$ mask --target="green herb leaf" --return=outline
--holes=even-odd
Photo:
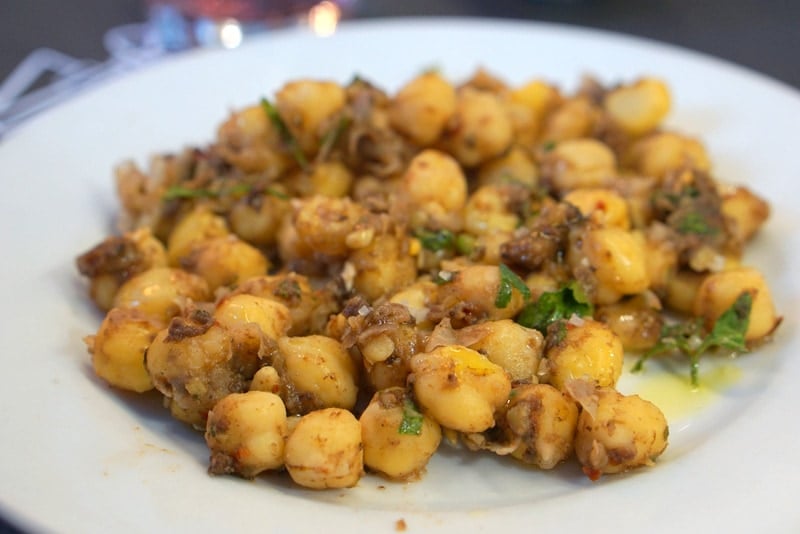
[[[712,347],[717,347],[737,351],[747,351],[745,335],[749,326],[749,319],[752,306],[752,295],[748,292],[742,292],[736,300],[715,322],[712,330],[697,350],[702,353]]]
[[[421,245],[426,249],[433,251],[438,251],[455,248],[455,236],[451,231],[447,230],[432,231],[425,229],[420,229],[415,232],[416,237],[420,240]]]
[[[574,314],[581,316],[590,316],[594,313],[593,306],[589,301],[583,290],[576,281],[572,281],[557,291],[543,293],[537,301],[526,306],[520,313],[517,318],[518,323],[529,328],[534,328],[545,334],[550,324],[561,319],[568,319]]]
[[[517,289],[523,296],[526,301],[531,298],[530,290],[521,278],[517,275],[508,267],[503,264],[499,264],[500,278],[500,282],[494,305],[500,309],[507,307],[511,300],[512,296],[512,289]]]
[[[237,184],[231,187],[218,190],[205,189],[201,188],[190,188],[182,186],[173,186],[167,189],[162,197],[162,200],[187,199],[208,198],[217,198],[230,195],[244,194],[250,191],[251,187],[247,184]]]
[[[712,349],[719,348],[743,352],[747,350],[745,335],[749,325],[749,318],[752,305],[752,295],[748,292],[742,292],[733,303],[715,322],[710,332],[704,336],[702,317],[669,325],[664,325],[658,343],[637,360],[631,371],[636,372],[643,370],[644,364],[650,357],[666,354],[683,354],[690,360],[690,378],[693,386],[699,385],[699,360],[702,355]]]
[[[473,253],[475,249],[476,241],[475,237],[471,235],[466,233],[462,233],[457,236],[455,242],[455,247],[457,252],[462,255],[468,256]]]
[[[317,159],[324,161],[337,142],[344,132],[349,126],[351,122],[350,118],[342,115],[335,125],[326,132],[321,141]]]
[[[398,433],[405,435],[414,435],[418,436],[421,434],[424,420],[422,415],[410,398],[406,397],[403,404],[403,416],[400,424],[398,428]]]
[[[281,138],[298,164],[303,170],[307,170],[309,166],[308,161],[300,146],[276,108],[265,98],[261,98],[261,105],[270,121],[277,130]]]
[[[678,223],[677,229],[681,234],[713,235],[717,233],[718,229],[712,226],[698,213],[694,212],[690,212],[683,217]]]

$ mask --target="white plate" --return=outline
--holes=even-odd
[[[27,526],[75,532],[180,531],[318,531],[330,526],[349,531],[392,531],[402,518],[411,532],[534,529],[539,532],[614,528],[617,532],[698,531],[790,531],[800,527],[798,496],[800,426],[794,421],[800,399],[797,323],[800,211],[796,207],[800,186],[797,125],[800,103],[797,92],[753,73],[707,57],[650,42],[602,33],[541,24],[450,19],[390,21],[352,24],[325,40],[300,31],[275,34],[232,52],[196,52],[99,87],[31,122],[0,145],[2,241],[2,351],[0,501],[3,513]],[[442,450],[422,482],[402,486],[367,476],[353,491],[310,492],[297,489],[273,476],[250,482],[206,475],[207,452],[202,439],[169,418],[154,396],[137,397],[113,391],[94,378],[81,337],[94,331],[101,317],[88,303],[74,267],[74,257],[109,233],[115,208],[111,167],[128,156],[144,162],[150,153],[210,141],[216,125],[232,107],[253,102],[296,77],[322,77],[347,82],[356,72],[390,90],[431,65],[460,80],[482,65],[515,85],[539,76],[574,89],[583,73],[594,73],[607,83],[651,73],[669,80],[675,99],[670,124],[707,141],[719,179],[750,184],[773,204],[773,216],[755,244],[750,260],[765,271],[785,320],[774,343],[736,362],[742,378],[703,399],[684,392],[699,409],[672,412],[670,449],[655,468],[591,483],[573,466],[542,474],[487,455],[463,455]],[[626,388],[641,387],[626,377]]]

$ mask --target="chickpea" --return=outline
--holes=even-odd
[[[569,457],[573,450],[573,442],[578,419],[578,408],[574,401],[564,393],[547,384],[527,384],[513,390],[505,416],[504,424],[512,435],[520,439],[520,443],[512,453],[513,457],[527,464],[532,464],[542,469],[551,469]]]
[[[208,285],[202,278],[178,269],[161,267],[151,269],[137,275],[130,279],[121,286],[114,299],[114,307],[129,308],[134,308],[155,319],[166,322],[180,313],[192,302],[209,300],[211,296]]]
[[[508,187],[488,185],[480,188],[470,195],[464,208],[465,230],[474,235],[481,235],[496,232],[511,232],[519,226],[520,220],[518,216],[509,209]]]
[[[160,331],[147,350],[145,363],[154,385],[165,396],[165,403],[175,418],[190,424],[197,428],[205,428],[207,415],[217,402],[228,394],[247,391],[251,379],[260,365],[260,358],[257,350],[252,352],[249,347],[239,347],[234,344],[231,334],[223,327],[216,323],[209,313],[198,310],[186,318],[175,318],[167,328]]]
[[[597,110],[584,98],[567,99],[561,103],[546,116],[540,139],[544,142],[555,142],[559,144],[564,141],[575,139],[584,138],[590,135],[598,119]]]
[[[558,143],[545,157],[543,173],[546,172],[554,188],[558,191],[564,193],[578,188],[597,187],[602,186],[616,175],[616,157],[609,147],[598,140],[586,138],[576,138]]]
[[[510,378],[503,368],[493,363],[476,351],[465,347],[452,345],[439,347],[428,353],[420,353],[411,358],[412,382],[415,396],[423,410],[441,425],[460,432],[482,432],[495,424],[494,413],[507,401],[511,386]]]
[[[407,481],[420,478],[429,460],[439,446],[441,439],[441,428],[435,421],[425,414],[408,414],[410,399],[403,388],[392,388],[376,392],[369,404],[360,417],[364,450],[364,462],[367,467],[381,473],[390,479]],[[401,431],[403,422],[410,417],[419,418],[418,431],[410,430],[405,432]]]
[[[288,307],[277,301],[246,294],[237,294],[226,298],[219,302],[215,311],[214,316],[217,322],[230,330],[252,323],[256,324],[263,335],[271,339],[277,339],[285,335],[291,326],[291,316]]]
[[[439,74],[435,72],[426,72],[411,81],[399,90],[390,103],[388,112],[391,125],[419,146],[426,147],[437,141],[456,109],[456,95],[455,90],[451,84]]]
[[[653,465],[654,461],[667,448],[668,426],[663,413],[654,405],[636,395],[625,396],[610,388],[598,388],[596,392],[598,400],[596,408],[592,411],[584,409],[579,416],[575,441],[575,451],[584,471],[592,480],[596,480],[603,474],[622,472],[636,467]]]
[[[584,188],[572,190],[562,200],[577,207],[583,215],[589,217],[601,227],[614,227],[628,230],[631,224],[627,202],[619,193],[607,188]]]
[[[279,150],[282,141],[279,133],[269,119],[262,105],[254,105],[232,113],[228,120],[221,125],[217,133],[217,142],[216,146],[221,155],[226,161],[245,172],[250,173],[263,173],[270,178],[277,177],[290,165],[291,157]]]
[[[85,341],[92,356],[92,363],[96,374],[111,385],[123,389],[141,393],[153,389],[153,385],[144,363],[145,352],[155,336],[163,327],[162,323],[151,318],[139,310],[127,308],[113,308],[107,314],[100,326],[96,335],[87,337]]]
[[[669,111],[670,107],[670,96],[668,88],[663,81],[653,78],[644,78],[632,84],[621,86],[609,92],[604,98],[603,107],[613,120],[627,133],[634,136],[642,135],[656,128]]]
[[[309,413],[301,418],[287,439],[285,449],[285,466],[292,480],[301,486],[313,489],[340,488],[351,487],[357,484],[363,473],[363,449],[361,425],[351,412],[337,408],[327,408]]]
[[[332,127],[332,119],[345,105],[346,97],[344,89],[339,85],[333,82],[308,80],[297,80],[286,84],[275,94],[275,105],[284,122],[304,152],[308,155],[314,154],[318,149],[320,140],[324,137],[327,128]]]
[[[248,294],[276,301],[287,307],[291,318],[289,331],[285,334],[293,336],[322,332],[330,315],[336,311],[337,307],[334,297],[330,291],[322,289],[317,290],[312,287],[308,277],[292,272],[284,274],[252,277],[238,285],[232,294]]]
[[[491,361],[506,370],[513,381],[528,381],[533,380],[538,369],[540,359],[543,351],[544,341],[542,334],[536,330],[524,327],[509,319],[494,321],[490,321],[467,327],[461,330],[465,337],[477,336],[478,340],[468,345],[468,347],[484,355]]]
[[[476,320],[481,318],[490,320],[509,319],[515,316],[526,303],[525,297],[516,289],[512,287],[510,300],[504,307],[497,307],[497,297],[502,282],[499,267],[492,265],[470,265],[453,272],[447,271],[451,279],[438,288],[437,302],[446,309],[450,309],[466,305],[476,317]],[[455,327],[465,326],[453,323]]]
[[[264,471],[282,468],[283,464],[285,441],[288,435],[286,411],[282,401],[276,394],[260,391],[251,391],[244,393],[233,393],[226,396],[216,403],[208,415],[205,434],[205,440],[211,452],[209,472],[213,474],[237,474],[245,478],[252,478]]]
[[[539,185],[539,174],[538,167],[529,153],[519,146],[513,146],[508,152],[481,165],[478,170],[478,186],[495,185],[506,185],[510,183],[518,184],[533,189]]]
[[[356,271],[353,283],[355,289],[371,301],[393,293],[413,283],[417,277],[416,259],[408,254],[408,241],[393,234],[382,234],[374,238],[369,245],[352,252],[349,257],[349,262],[354,266]]]
[[[285,400],[290,413],[306,412],[315,409],[334,407],[350,409],[355,406],[358,391],[357,382],[357,370],[352,360],[339,341],[322,335],[313,335],[300,337],[283,337],[277,340],[279,353],[273,364],[279,372],[286,385]]]
[[[254,245],[263,246],[275,245],[281,222],[290,209],[288,201],[273,194],[264,194],[254,201],[246,197],[232,207],[229,216],[229,220],[232,231],[243,240]]]
[[[431,149],[425,149],[412,159],[402,178],[401,187],[402,192],[407,196],[411,204],[429,218],[435,221],[448,221],[448,214],[459,211],[464,207],[467,199],[467,180],[457,162],[450,156],[442,152]]]
[[[548,361],[549,383],[561,391],[566,392],[567,381],[571,379],[580,379],[587,378],[601,386],[614,387],[622,372],[624,350],[620,338],[605,324],[589,319],[582,319],[579,325],[568,323],[564,325],[563,338],[548,349],[545,355]]]
[[[169,265],[178,266],[183,258],[187,257],[195,246],[200,243],[208,240],[229,235],[229,231],[225,219],[202,207],[198,207],[178,221],[170,233],[167,242],[167,250]]]
[[[364,208],[347,198],[332,198],[316,196],[304,200],[299,206],[294,217],[294,224],[298,237],[308,249],[317,253],[332,257],[343,257],[349,250],[347,243],[347,236],[355,230],[357,225],[365,214]]]
[[[510,147],[513,135],[512,124],[498,96],[488,92],[465,87],[458,94],[455,112],[445,133],[443,140],[449,152],[465,167],[473,167],[500,155]]]
[[[215,290],[220,287],[234,285],[254,276],[263,275],[269,267],[269,263],[266,257],[256,248],[235,236],[231,235],[211,239],[201,242],[194,247],[189,255],[182,260],[182,264],[187,271],[198,275],[205,279],[211,289]]]
[[[585,231],[580,239],[573,239],[573,245],[570,249],[569,261],[573,268],[578,268],[584,260],[590,265],[597,282],[596,294],[594,300],[599,304],[610,304],[620,299],[622,295],[639,293],[647,289],[650,284],[645,253],[644,237],[639,233],[626,231],[619,228],[607,227],[605,228],[591,228]]]
[[[767,202],[756,195],[745,187],[736,187],[723,191],[721,210],[728,223],[728,227],[737,242],[743,244],[750,240],[757,232],[769,216],[769,206]]]
[[[146,227],[125,233],[121,236],[110,237],[77,258],[77,266],[80,273],[90,279],[90,296],[100,309],[108,311],[113,305],[114,298],[121,285],[135,275],[152,268],[167,266],[167,258],[164,246],[152,233],[150,229]]]
[[[625,159],[626,163],[636,171],[645,175],[660,179],[670,172],[689,167],[705,171],[710,169],[710,161],[704,147],[699,141],[670,132],[659,132],[642,138],[632,145]]]
[[[775,309],[770,291],[761,273],[753,268],[742,267],[709,274],[701,283],[694,298],[693,311],[696,316],[704,317],[708,325],[712,324],[723,313],[730,308],[741,293],[746,292],[751,293],[752,301],[748,327],[745,336],[746,341],[755,341],[768,335],[777,327],[781,320]]]
[[[625,350],[640,351],[647,350],[656,344],[659,339],[663,322],[659,309],[643,295],[637,295],[632,298],[598,308],[595,314],[595,318],[604,323],[619,337]]]

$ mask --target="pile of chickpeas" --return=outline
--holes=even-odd
[[[441,443],[487,454],[509,455],[521,463],[548,470],[575,457],[591,479],[652,464],[668,445],[668,423],[659,408],[641,397],[617,392],[625,351],[646,351],[656,345],[668,315],[702,319],[707,329],[745,291],[753,297],[745,339],[750,347],[767,340],[780,321],[762,274],[740,262],[744,247],[769,216],[768,204],[748,189],[715,180],[710,159],[701,141],[661,126],[672,104],[664,81],[648,77],[607,87],[589,78],[570,94],[540,79],[515,87],[481,69],[458,86],[436,71],[423,72],[392,94],[359,77],[345,84],[316,80],[291,80],[270,99],[233,112],[208,145],[155,156],[146,170],[129,161],[117,167],[121,230],[78,257],[78,269],[88,279],[90,297],[106,314],[96,333],[85,339],[97,375],[113,387],[161,397],[174,418],[203,432],[210,451],[209,472],[252,478],[265,471],[284,470],[299,485],[310,488],[350,488],[368,471],[399,482],[419,479]],[[592,313],[564,317],[539,330],[519,323],[520,313],[564,287],[578,287]]]

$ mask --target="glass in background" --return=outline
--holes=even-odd
[[[148,41],[158,43],[165,51],[176,51],[199,46],[219,46],[227,48],[234,48],[240,45],[246,36],[292,25],[308,25],[312,31],[322,36],[333,33],[340,19],[353,11],[356,0],[146,0],[148,19]]]

